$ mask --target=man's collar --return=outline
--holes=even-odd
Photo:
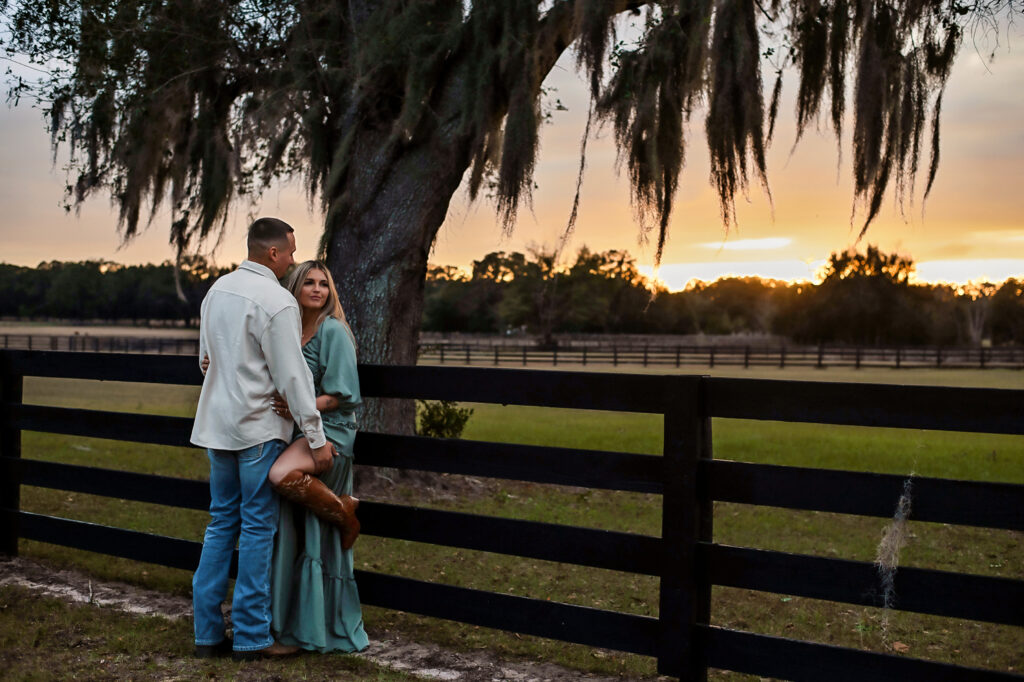
[[[279,281],[275,274],[266,266],[250,260],[243,260],[239,267],[240,271],[242,268],[269,278],[278,283]]]

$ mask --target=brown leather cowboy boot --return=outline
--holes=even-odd
[[[359,535],[360,525],[355,513],[359,503],[358,499],[348,495],[338,496],[318,479],[297,469],[285,475],[279,484],[273,487],[281,496],[288,500],[306,507],[321,519],[338,527],[341,531],[341,544],[343,549],[350,549]]]

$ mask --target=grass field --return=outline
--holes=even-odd
[[[1024,437],[715,419],[713,428],[715,458],[937,477],[1024,483]],[[712,622],[740,629],[1005,670],[1022,670],[1021,629],[716,587],[713,595]],[[614,572],[364,536],[356,547],[358,567],[447,583],[649,615],[657,614],[657,579]],[[486,480],[475,495],[421,500],[416,490],[398,490],[395,496],[421,506],[658,535],[660,531],[660,499],[655,496]],[[661,417],[655,416],[472,404],[475,411],[464,436],[469,439],[551,445],[656,454],[661,450]],[[715,542],[872,561],[885,520],[718,503],[715,508]],[[508,655],[549,660],[577,668],[634,677],[654,675],[653,660],[375,609],[366,609],[367,624],[466,649],[486,647]],[[900,564],[1024,579],[1022,534],[911,521],[911,538]],[[24,457],[202,479],[208,474],[205,456],[199,451],[33,433],[24,434]],[[24,509],[197,540],[201,538],[207,514],[51,490],[25,488],[22,498]],[[41,404],[191,416],[198,389],[70,380],[26,379],[25,401]],[[761,378],[1024,388],[1023,373],[997,370],[746,370],[725,368],[713,374]],[[117,579],[182,594],[189,593],[189,573],[23,541],[24,554],[64,565],[72,564],[101,578]],[[719,672],[717,678],[739,677]]]

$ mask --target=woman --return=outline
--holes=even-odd
[[[283,497],[276,539],[271,581],[272,603],[272,630],[279,642],[321,652],[362,650],[369,642],[363,627],[358,592],[353,575],[352,545],[359,530],[354,511],[359,501],[352,497],[353,442],[357,431],[352,412],[361,402],[356,365],[355,340],[344,316],[330,272],[325,265],[317,261],[307,261],[297,266],[286,284],[301,308],[303,353],[313,375],[317,407],[322,416],[325,433],[339,453],[330,470],[318,478],[312,476],[313,463],[307,439],[299,436],[280,456],[270,470],[269,480]],[[287,405],[279,399],[274,402],[274,410],[290,419]]]

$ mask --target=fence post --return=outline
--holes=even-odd
[[[861,369],[861,347],[857,346],[855,350],[855,369]]]
[[[709,352],[709,367],[714,369],[715,363],[715,346],[711,346]]]
[[[522,346],[522,364],[523,366],[527,366],[527,350],[526,346]]]
[[[497,366],[500,364],[499,351],[499,346],[495,345],[494,350],[494,365]]]
[[[4,351],[0,355],[0,454],[3,458],[18,459],[21,455],[21,431],[14,425],[13,411],[7,408],[7,404],[21,404],[23,396],[23,377],[15,373],[8,352]],[[1,469],[6,469],[5,474],[0,479],[0,513],[8,517],[5,523],[0,523],[0,553],[17,557],[19,532],[16,513],[20,507],[20,475],[14,467],[15,462],[4,459]]]
[[[824,348],[823,343],[819,343],[818,349],[817,362],[817,368],[822,370],[823,366]]]
[[[780,356],[779,369],[785,368],[786,348],[784,344],[780,349]]]
[[[985,348],[980,346],[979,351],[979,359],[980,369],[985,369],[985,360],[986,362],[985,353]]]
[[[941,367],[942,359],[942,349],[939,345],[936,349],[936,368]]]
[[[712,510],[709,484],[699,472],[699,459],[711,459],[711,426],[705,396],[705,376],[665,376],[663,436],[664,477],[662,534],[663,552],[660,580],[658,662],[658,673],[676,676],[689,682],[704,682],[707,677],[707,652],[696,626],[710,623],[711,588],[707,568],[707,557],[697,543],[712,541]]]
[[[582,365],[586,367],[587,361],[587,348],[585,345],[582,349]]]
[[[749,368],[750,360],[750,345],[746,345],[744,351],[744,369]]]
[[[612,348],[613,352],[613,366],[617,366],[618,362],[617,361],[617,346],[613,346]]]
[[[465,347],[465,364],[470,366],[471,362],[471,347],[467,344]]]
[[[895,365],[896,369],[901,369],[901,347],[897,346],[896,350],[895,361]]]
[[[677,345],[676,349],[675,360],[675,364],[676,368],[680,368],[681,353],[681,349],[679,345]]]

